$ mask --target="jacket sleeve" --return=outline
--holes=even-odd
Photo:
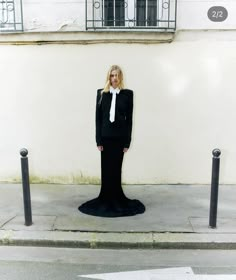
[[[127,136],[124,147],[127,148],[131,147],[130,146],[132,130],[132,126],[133,112],[133,91],[130,90],[129,93],[129,97],[128,101],[129,99],[127,114],[126,116],[127,120],[126,118],[127,124]]]
[[[96,107],[95,121],[96,127],[96,140],[97,146],[101,146],[102,145],[101,136],[102,119],[101,110],[101,90],[97,90]]]

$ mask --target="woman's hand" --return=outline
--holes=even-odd
[[[99,151],[103,151],[103,146],[97,146],[97,147]]]
[[[128,151],[128,148],[124,148],[123,151],[124,153]]]

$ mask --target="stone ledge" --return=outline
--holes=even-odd
[[[93,32],[89,31],[82,31],[78,32],[38,32],[16,33],[0,34],[0,44],[28,45],[57,44],[90,44],[113,43],[138,43],[147,44],[168,43],[172,42],[174,38],[175,34],[171,32],[143,31],[100,31]]]

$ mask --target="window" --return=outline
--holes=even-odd
[[[22,0],[0,0],[0,32],[12,32],[23,31],[22,4]]]
[[[91,0],[86,0],[86,29],[157,29],[169,30],[174,31],[176,27],[176,0]]]
[[[105,18],[105,23],[104,21],[105,26],[124,26],[125,24],[125,20],[124,13],[125,9],[124,2],[123,0],[104,0],[104,4],[105,10],[104,8]]]
[[[145,26],[147,23],[147,26],[156,26],[157,24],[157,1],[155,0],[137,0],[137,26]]]

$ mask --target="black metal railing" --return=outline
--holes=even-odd
[[[22,0],[0,0],[0,33],[3,32],[12,32],[23,31],[23,19],[22,4]]]
[[[156,29],[166,31],[175,31],[176,27],[176,12],[177,0],[86,0],[86,30],[108,29]]]

